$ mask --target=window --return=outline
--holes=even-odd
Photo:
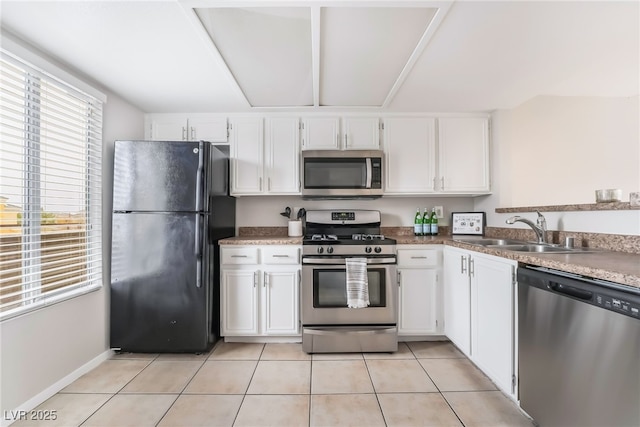
[[[37,69],[4,50],[0,50],[0,319],[7,318],[101,286],[101,160],[102,104],[99,100],[70,86],[41,70]]]

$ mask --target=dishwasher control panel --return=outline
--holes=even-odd
[[[526,266],[518,269],[518,279],[519,283],[569,298],[629,317],[640,320],[640,289],[633,289],[626,286],[598,279],[590,278],[537,266]]]
[[[633,317],[640,318],[640,304],[631,301],[602,294],[596,292],[594,300],[596,304],[605,308],[625,314],[629,315]]]

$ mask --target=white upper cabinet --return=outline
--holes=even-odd
[[[305,118],[302,122],[302,146],[303,150],[331,150],[340,149],[340,143],[341,139],[340,132],[340,119],[337,117],[324,117],[320,118]]]
[[[378,149],[380,148],[380,122],[379,118],[371,118],[367,117],[359,118],[343,118],[343,149],[361,149],[365,150]]]
[[[300,194],[300,176],[299,172],[300,164],[299,120],[296,118],[285,117],[283,118],[267,118],[265,124],[266,131],[265,144],[265,173],[267,181],[267,186],[266,191],[270,194]]]
[[[345,149],[366,150],[379,149],[380,145],[379,140],[379,118],[375,117],[346,117],[342,118],[336,117],[309,117],[302,120],[302,150],[336,150]]]
[[[147,116],[146,138],[150,140],[177,141],[196,141],[201,140],[219,143],[227,143],[228,139],[227,118],[223,117],[207,115],[162,114],[152,114]]]
[[[231,182],[231,194],[235,196],[248,195],[277,195],[289,194],[293,195],[300,194],[299,157],[299,138],[298,119],[285,117],[269,118],[265,119],[253,117],[232,118],[230,125],[232,167]]]
[[[263,179],[264,171],[264,152],[263,118],[244,117],[240,118],[235,118],[230,121],[231,167],[231,195],[241,195],[262,194],[265,188]]]
[[[383,138],[385,195],[418,195],[434,192],[435,168],[435,120],[431,118],[415,117],[406,117],[402,118],[384,118]]]
[[[385,195],[413,195],[446,194],[473,195],[490,193],[489,168],[489,142],[488,119],[473,117],[449,118],[405,117],[384,118],[383,143],[385,154]]]
[[[487,118],[439,118],[438,123],[438,138],[439,160],[438,178],[436,183],[438,190],[442,192],[471,194],[475,193],[484,194],[490,191],[489,168],[489,123]]]

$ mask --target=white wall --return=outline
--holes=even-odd
[[[104,106],[103,129],[103,288],[99,290],[0,323],[0,340],[1,344],[0,361],[0,413],[11,410],[29,408],[56,392],[83,369],[87,369],[104,357],[109,348],[109,319],[108,298],[111,222],[111,188],[114,139],[134,138],[139,139],[143,138],[144,122],[143,113],[130,105],[117,96],[107,93],[108,99]]]
[[[596,203],[594,190],[604,188],[619,188],[623,190],[623,201],[629,201],[629,192],[640,190],[640,97],[616,98],[539,96],[513,109],[496,111],[492,116],[492,195],[476,198],[474,209],[487,211],[489,226],[505,226],[504,220],[513,214],[495,214],[495,208]],[[544,213],[550,229],[558,230],[639,235],[640,231],[640,211],[608,211]],[[522,213],[529,219],[535,218],[535,213]]]
[[[430,209],[437,205],[444,207],[444,219],[440,221],[440,225],[448,225],[451,212],[465,212],[473,209],[473,199],[457,197],[417,197],[413,198],[397,197],[384,197],[373,200],[304,200],[298,196],[252,196],[237,198],[236,207],[236,226],[287,226],[287,219],[280,215],[286,207],[297,208],[303,207],[308,210],[319,209],[369,209],[381,211],[382,216],[381,221],[383,227],[394,226],[412,226],[416,210],[419,206],[421,213],[424,208]]]

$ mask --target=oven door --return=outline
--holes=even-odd
[[[354,152],[344,151],[304,151],[302,161],[302,197],[352,197],[356,196],[371,197],[377,197],[382,195],[382,186],[381,167],[382,159],[381,154],[369,151],[358,151]]]
[[[397,321],[397,288],[396,259],[392,257],[384,258],[368,258],[367,274],[368,278],[370,306],[363,308],[348,308],[346,290],[346,266],[344,257],[304,257],[302,271],[303,276],[301,294],[301,315],[303,325],[395,325]]]

